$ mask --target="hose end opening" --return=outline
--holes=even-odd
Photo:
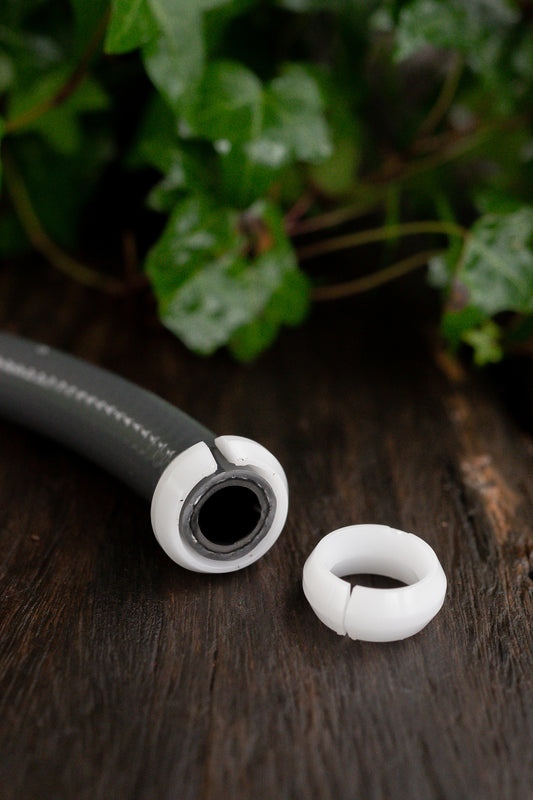
[[[185,501],[180,518],[180,529],[193,549],[205,556],[217,559],[234,558],[250,552],[269,531],[275,514],[276,506],[275,496],[269,484],[252,467],[243,467],[224,470],[203,480],[193,490]]]
[[[258,443],[243,437],[226,435],[215,438],[214,443],[199,442],[181,453],[167,466],[156,485],[152,499],[151,516],[153,529],[158,541],[170,558],[182,566],[198,572],[221,573],[239,570],[252,564],[264,555],[276,541],[285,523],[288,507],[288,486],[283,468],[271,453]]]

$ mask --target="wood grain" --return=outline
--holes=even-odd
[[[291,489],[291,511],[282,539],[266,557],[243,573],[213,577],[185,572],[165,557],[152,536],[147,505],[114,480],[66,449],[0,421],[0,796],[3,800],[249,798],[524,798],[533,796],[533,578],[533,443],[526,413],[515,414],[513,384],[525,388],[509,365],[485,377],[466,372],[437,351],[429,314],[419,316],[429,297],[414,284],[319,309],[304,329],[285,333],[277,346],[253,367],[241,367],[222,355],[208,361],[192,357],[154,321],[153,309],[144,297],[112,302],[44,273],[38,265],[21,272],[5,268],[0,277],[0,325],[93,360],[163,395],[220,433],[248,434],[267,445],[286,467]],[[421,634],[403,642],[379,645],[341,639],[317,621],[302,595],[300,579],[304,560],[321,536],[338,526],[368,520],[417,532],[435,547],[450,582],[444,610]]]

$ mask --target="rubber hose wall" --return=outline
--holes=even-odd
[[[210,431],[176,408],[153,394],[105,370],[47,347],[13,335],[0,333],[0,415],[52,438],[85,456],[115,475],[150,500],[161,475],[170,462],[186,449],[199,442],[206,442],[211,448],[215,437]]]

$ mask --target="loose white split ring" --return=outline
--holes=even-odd
[[[378,642],[401,640],[418,632],[427,625],[442,607],[447,587],[446,577],[435,553],[429,545],[417,536],[382,525],[360,524],[338,529],[324,537],[317,545],[306,561],[303,572],[303,587],[305,595],[318,618],[337,633],[355,639]],[[342,580],[342,576],[365,573],[382,575],[401,581],[408,585],[397,588],[381,589],[356,585],[352,590],[349,581]]]

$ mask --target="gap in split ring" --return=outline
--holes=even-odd
[[[404,582],[399,580],[382,575],[370,573],[358,573],[341,576],[343,580],[349,582],[352,590],[357,585],[364,586],[369,588],[384,589],[389,589],[400,588],[409,585]]]

